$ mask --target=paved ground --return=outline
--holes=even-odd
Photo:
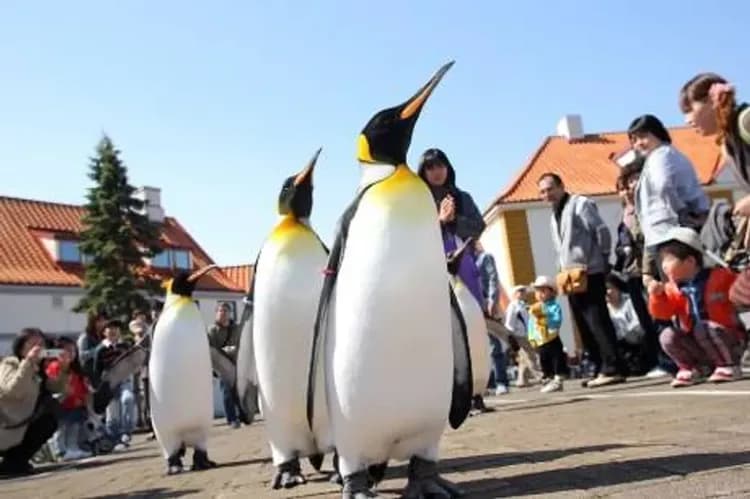
[[[643,380],[597,391],[582,389],[572,380],[562,394],[542,395],[531,389],[517,390],[505,397],[487,399],[498,411],[470,419],[459,431],[447,431],[442,443],[444,476],[460,484],[471,498],[524,497],[692,498],[697,497],[750,497],[750,379],[721,386],[702,385],[688,389],[672,390],[661,380]],[[19,497],[133,498],[146,497],[284,498],[289,497],[338,498],[337,488],[306,466],[311,482],[291,491],[270,491],[267,487],[272,473],[262,423],[234,431],[217,421],[211,440],[211,456],[222,465],[218,469],[164,478],[164,467],[155,442],[147,442],[139,435],[130,450],[72,465],[48,465],[43,473],[29,478],[0,482],[2,498]],[[397,497],[405,482],[405,469],[402,463],[394,463],[380,489],[384,498]]]

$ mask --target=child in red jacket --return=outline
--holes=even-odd
[[[728,297],[730,288],[737,275],[725,268],[708,269],[703,267],[703,248],[697,233],[688,227],[672,228],[658,246],[661,267],[668,280],[666,284],[654,281],[649,284],[649,309],[654,318],[661,320],[670,320],[676,317],[675,325],[661,332],[660,341],[664,350],[678,365],[679,370],[672,383],[672,387],[689,386],[696,382],[699,368],[711,367],[713,371],[708,381],[715,382],[732,381],[742,376],[738,366],[746,339],[735,310]]]
[[[60,417],[60,425],[58,431],[58,443],[64,461],[79,459],[92,456],[90,452],[82,450],[79,445],[83,430],[83,426],[88,416],[87,403],[89,392],[86,380],[81,370],[75,341],[65,338],[58,338],[56,347],[66,349],[73,359],[71,363],[67,389],[64,397],[61,401],[62,413]],[[54,360],[46,365],[46,374],[51,379],[56,378],[60,372],[59,361]]]

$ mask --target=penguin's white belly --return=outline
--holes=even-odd
[[[306,419],[307,386],[315,320],[327,256],[316,236],[310,230],[297,230],[280,241],[270,240],[263,248],[258,265],[255,287],[255,304],[253,328],[254,348],[263,415],[265,419],[275,465],[299,455],[303,456],[318,452]]]
[[[489,358],[489,341],[486,323],[482,310],[470,290],[461,282],[454,279],[453,289],[466,325],[472,366],[473,390],[473,395],[482,395],[486,389],[489,378],[490,363]]]
[[[205,326],[199,311],[191,300],[181,298],[164,309],[155,329],[149,364],[150,386],[150,400],[153,423],[158,434],[167,436],[169,440],[176,438],[187,445],[204,444],[205,434],[211,426],[213,411],[212,375],[208,341]]]
[[[364,196],[350,225],[343,260],[338,273],[327,348],[327,376],[329,403],[336,445],[341,455],[365,464],[383,461],[388,458],[403,459],[437,446],[449,413],[452,389],[452,349],[449,292],[445,258],[433,201],[425,188],[424,196],[410,194],[410,198],[390,199],[388,206]]]

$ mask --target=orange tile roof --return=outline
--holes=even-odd
[[[246,265],[242,265],[221,267],[222,272],[238,286],[241,290],[248,291],[254,274],[254,265],[244,264]]]
[[[488,209],[498,204],[507,204],[540,200],[538,193],[537,180],[543,173],[554,172],[561,176],[570,192],[587,195],[604,195],[615,194],[615,183],[620,167],[610,158],[619,154],[630,147],[626,131],[612,133],[589,134],[580,139],[569,140],[560,136],[547,137],[540,146],[517,177],[502,191],[496,197]],[[693,163],[701,183],[705,185],[712,183],[721,168],[721,153],[713,137],[706,137],[699,135],[690,127],[674,127],[669,129],[675,147],[688,157]]]
[[[80,206],[0,196],[0,284],[61,286],[80,287],[83,282],[83,269],[81,265],[56,262],[45,249],[38,233],[68,234],[77,238],[82,229],[81,218],[85,209]],[[215,263],[182,226],[173,217],[166,217],[162,226],[161,241],[167,247],[175,247],[190,251],[193,269]],[[203,277],[198,284],[198,290],[241,292],[245,290],[222,272],[213,271]],[[163,278],[170,274],[167,270],[148,269],[157,277]]]

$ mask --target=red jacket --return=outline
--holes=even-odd
[[[76,372],[71,370],[69,374],[68,383],[64,398],[61,403],[62,408],[68,410],[77,409],[86,406],[86,398],[88,394],[88,388],[82,375]],[[61,369],[59,361],[53,360],[47,364],[46,373],[49,378],[54,379],[58,377]]]
[[[703,308],[709,321],[714,322],[735,333],[741,338],[743,334],[735,308],[729,300],[729,290],[737,276],[734,272],[723,268],[711,269],[703,287]],[[690,312],[690,301],[674,282],[670,282],[665,285],[664,293],[658,294],[650,294],[649,299],[649,311],[654,318],[660,320],[671,320],[675,315],[678,319],[680,328],[686,332],[692,331],[694,326],[692,314]]]

